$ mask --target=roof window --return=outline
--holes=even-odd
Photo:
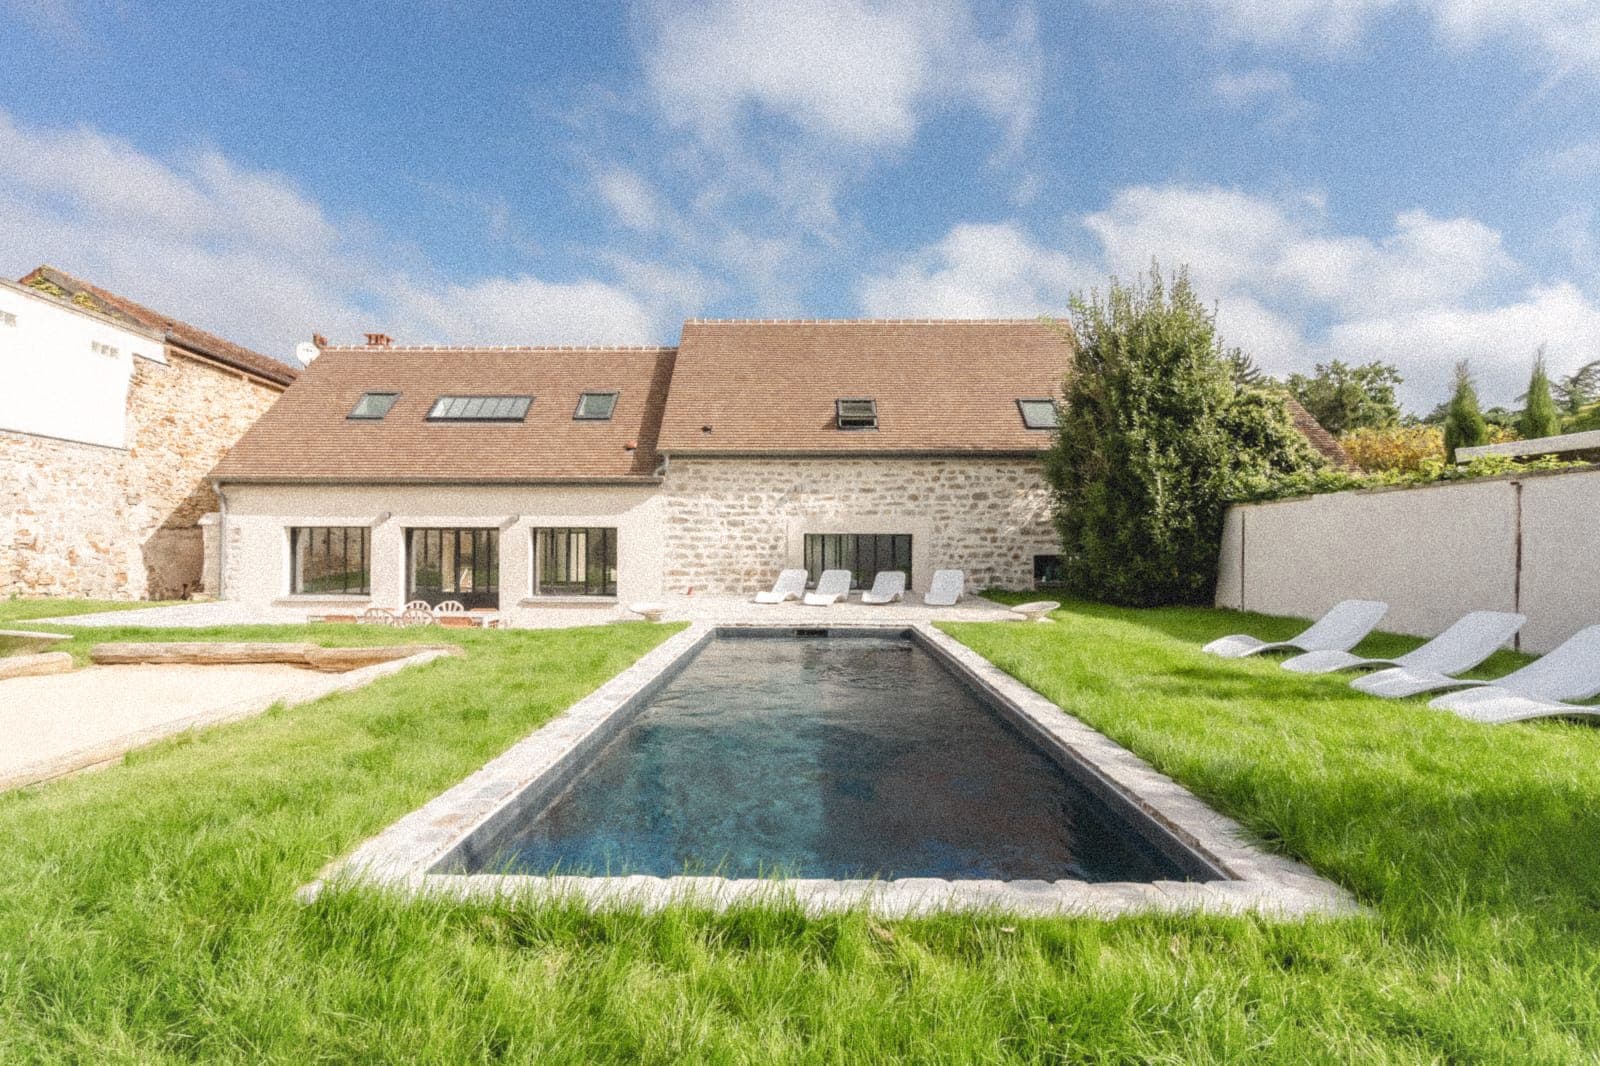
[[[837,399],[836,404],[837,427],[841,430],[874,430],[878,428],[878,420],[875,399]]]
[[[530,396],[441,396],[436,400],[427,417],[431,421],[500,422],[520,422],[524,420],[534,397]]]
[[[1054,400],[1046,398],[1044,399],[1018,399],[1017,403],[1025,428],[1032,430],[1045,430],[1058,428],[1058,411]]]
[[[356,420],[380,420],[385,417],[399,397],[398,392],[366,392],[346,417]]]
[[[602,421],[611,420],[619,393],[615,391],[605,392],[585,392],[581,394],[574,416],[574,420],[591,420]]]

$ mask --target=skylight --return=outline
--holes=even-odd
[[[583,392],[574,415],[575,420],[611,420],[618,395],[616,391],[607,392]]]
[[[346,417],[357,420],[381,420],[386,416],[398,398],[399,392],[366,392]]]
[[[436,401],[427,416],[428,420],[439,421],[500,422],[523,422],[534,398],[530,396],[441,396]]]
[[[874,399],[838,399],[836,403],[837,425],[840,430],[870,430],[879,428],[875,403]]]
[[[1054,401],[1050,399],[1018,399],[1017,403],[1024,425],[1027,429],[1044,430],[1058,428],[1058,412]]]

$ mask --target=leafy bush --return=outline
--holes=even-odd
[[[1128,288],[1113,280],[1107,296],[1072,299],[1072,322],[1076,351],[1058,432],[1045,469],[1053,489],[1067,586],[1079,596],[1127,605],[1209,602],[1213,594],[1223,513],[1229,500],[1248,487],[1311,471],[1320,461],[1290,421],[1279,396],[1234,383],[1237,362],[1219,344],[1211,313],[1196,297],[1184,272],[1168,287],[1155,266],[1147,278]]]
[[[1412,473],[1420,471],[1428,462],[1441,463],[1445,456],[1442,427],[1420,424],[1409,426],[1398,426],[1380,429],[1364,428],[1345,433],[1340,439],[1340,443],[1353,462],[1365,473],[1401,472]]]
[[[1463,464],[1448,464],[1436,459],[1427,461],[1415,470],[1390,470],[1367,473],[1354,473],[1330,468],[1304,473],[1294,473],[1268,479],[1260,478],[1250,480],[1236,498],[1236,502],[1256,502],[1362,489],[1417,486],[1515,474],[1587,467],[1595,464],[1545,457],[1528,460],[1517,460],[1503,456],[1484,456]]]
[[[1552,395],[1551,383],[1546,370],[1542,347],[1535,359],[1523,411],[1518,420],[1517,429],[1522,439],[1527,440],[1557,435],[1561,432],[1561,418]]]

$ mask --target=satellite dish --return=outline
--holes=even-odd
[[[309,365],[322,354],[320,347],[314,343],[309,341],[296,344],[294,355],[302,365]]]

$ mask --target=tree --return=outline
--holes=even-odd
[[[1444,425],[1444,442],[1447,462],[1455,462],[1457,448],[1478,446],[1489,442],[1489,429],[1480,411],[1474,382],[1466,359],[1456,363],[1454,392],[1449,403]]]
[[[1396,397],[1396,388],[1403,380],[1396,366],[1379,361],[1353,366],[1335,359],[1330,363],[1317,365],[1312,375],[1291,374],[1287,382],[1288,390],[1328,431],[1336,435],[1359,428],[1385,428],[1399,424],[1401,411]]]
[[[1536,354],[1523,410],[1517,422],[1517,429],[1521,439],[1526,440],[1557,435],[1561,432],[1561,417],[1552,396],[1551,383],[1545,367],[1544,350],[1541,346]]]
[[[1564,377],[1554,387],[1556,396],[1567,415],[1579,415],[1592,405],[1600,401],[1600,359],[1581,367],[1573,373]]]
[[[1213,317],[1195,295],[1184,271],[1169,286],[1155,266],[1132,288],[1113,280],[1107,295],[1074,296],[1071,306],[1075,354],[1057,435],[1045,462],[1063,545],[1065,581],[1076,594],[1120,604],[1207,603],[1213,597],[1223,511],[1248,480],[1311,471],[1319,461],[1290,421],[1279,396],[1233,382],[1237,361],[1229,358],[1216,337]]]

